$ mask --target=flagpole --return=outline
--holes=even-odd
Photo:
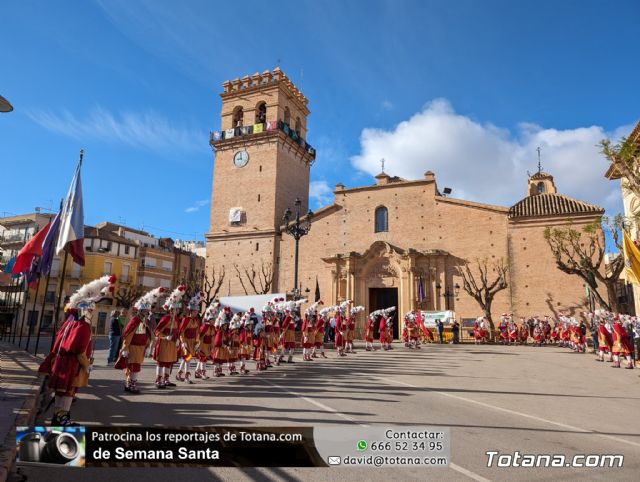
[[[26,311],[29,299],[29,284],[27,278],[25,274],[23,274],[23,278],[25,285],[25,289],[23,298],[21,306],[22,306],[22,315],[20,325],[18,345],[19,347],[21,346],[22,334],[23,330]]]
[[[18,327],[19,309],[20,305],[18,303],[18,294],[23,292],[20,288],[21,283],[23,279],[21,275],[16,281],[16,285],[15,287],[16,291],[14,299],[14,314],[13,316],[14,320],[12,332],[12,339],[11,343],[15,343],[15,340]]]
[[[59,312],[62,293],[66,272],[67,260],[68,256],[68,252],[65,248],[65,253],[63,261],[63,266],[61,275],[60,280],[60,285],[58,291],[58,293],[55,310],[53,314],[54,323],[53,330],[51,336],[51,345],[50,350],[52,350],[57,329],[58,314]]]
[[[33,303],[31,312],[35,314],[35,310],[37,299],[38,294],[41,278],[38,274],[38,277],[35,291]],[[28,333],[25,348],[28,352],[32,330],[31,315],[29,316],[28,325]]]
[[[13,277],[10,277],[10,282],[9,289],[6,293],[5,298],[5,306],[8,314],[13,310],[13,293],[14,281]],[[11,324],[8,336],[11,337],[11,333],[13,326],[13,315],[11,319]],[[2,339],[4,339],[6,333],[6,329],[3,329],[2,334]]]
[[[39,319],[37,336],[34,351],[34,355],[37,355],[37,352],[39,344],[41,333],[43,316],[44,314],[46,302],[46,298],[49,286],[51,269],[49,269],[47,273],[44,292],[43,301],[41,307],[41,311]]]

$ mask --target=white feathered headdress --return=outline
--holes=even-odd
[[[190,300],[188,304],[188,308],[189,310],[193,310],[200,311],[200,306],[203,301],[204,295],[203,291],[198,291]]]
[[[299,299],[301,300],[290,301],[285,303],[285,309],[289,311],[290,312],[299,311],[301,305],[307,302],[307,300],[305,299]]]
[[[135,302],[134,307],[139,310],[150,310],[153,306],[163,295],[165,291],[164,287],[160,287],[152,290],[146,293],[140,298]]]
[[[223,325],[230,323],[232,315],[230,310],[225,309],[220,311],[218,315],[214,324],[215,327],[220,327]]]
[[[186,289],[185,285],[179,285],[169,296],[165,302],[163,308],[166,310],[177,308],[179,308],[181,304],[181,301],[184,296]]]
[[[388,317],[393,312],[396,310],[396,307],[394,306],[387,308],[383,310],[382,310],[385,317]]]
[[[364,306],[354,306],[350,311],[351,316],[354,316],[360,312],[364,311]]]
[[[214,300],[211,303],[207,308],[204,315],[204,319],[207,321],[215,320],[220,312],[222,308],[220,302]]]
[[[312,316],[316,314],[319,306],[323,304],[322,300],[315,302],[311,305],[305,310],[305,315],[310,316]]]
[[[67,307],[70,308],[80,309],[90,307],[105,296],[114,291],[114,284],[117,278],[113,275],[106,275],[102,277],[84,285],[71,296]]]

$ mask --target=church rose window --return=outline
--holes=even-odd
[[[375,209],[375,232],[388,232],[388,211],[386,207],[382,206]]]

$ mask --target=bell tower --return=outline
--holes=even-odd
[[[235,266],[258,269],[270,265],[275,275],[272,291],[277,290],[277,280],[280,231],[284,211],[298,198],[302,201],[303,212],[308,209],[309,180],[310,168],[315,158],[315,150],[306,142],[307,132],[308,100],[278,67],[273,70],[224,81],[222,94],[221,130],[210,133],[210,143],[215,153],[211,207],[210,228],[207,234],[207,273],[214,269],[218,274],[224,266],[226,278],[221,294],[245,295],[244,290],[237,278]],[[249,294],[254,294],[249,287]]]

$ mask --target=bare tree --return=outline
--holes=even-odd
[[[220,291],[226,275],[224,265],[217,274],[214,266],[209,273],[204,273],[202,281],[202,291],[204,295],[204,303],[207,307],[211,302],[217,298]]]
[[[128,309],[130,309],[135,301],[143,295],[144,289],[142,285],[130,285],[128,286],[120,286],[116,292],[114,293],[113,297],[117,302],[117,306]]]
[[[241,267],[236,264],[234,264],[236,275],[240,282],[242,288],[246,295],[248,295],[250,289],[255,294],[266,294],[271,292],[274,278],[273,265],[271,262],[266,262],[262,259],[260,266],[256,269],[255,265],[251,264],[249,267],[243,266]]]
[[[618,304],[615,286],[617,284],[624,265],[623,255],[619,254],[611,259],[607,269],[603,269],[603,264],[605,252],[603,226],[608,227],[611,232],[612,238],[618,249],[622,250],[619,240],[619,231],[622,226],[623,220],[622,216],[616,216],[612,222],[605,218],[599,219],[584,226],[581,231],[573,227],[573,223],[569,222],[565,228],[553,228],[547,227],[544,232],[544,237],[550,247],[558,268],[565,273],[578,276],[586,283],[599,305],[608,310],[618,311]],[[598,282],[604,285],[607,292],[608,303],[598,288]]]
[[[495,327],[491,313],[491,306],[495,296],[500,291],[506,289],[508,285],[507,278],[508,266],[502,258],[494,261],[490,264],[487,258],[476,259],[473,272],[467,260],[462,266],[457,268],[458,274],[462,277],[464,290],[477,301],[489,323],[491,334],[492,340],[495,332]],[[496,279],[490,280],[494,275]],[[475,271],[478,275],[473,275]]]

